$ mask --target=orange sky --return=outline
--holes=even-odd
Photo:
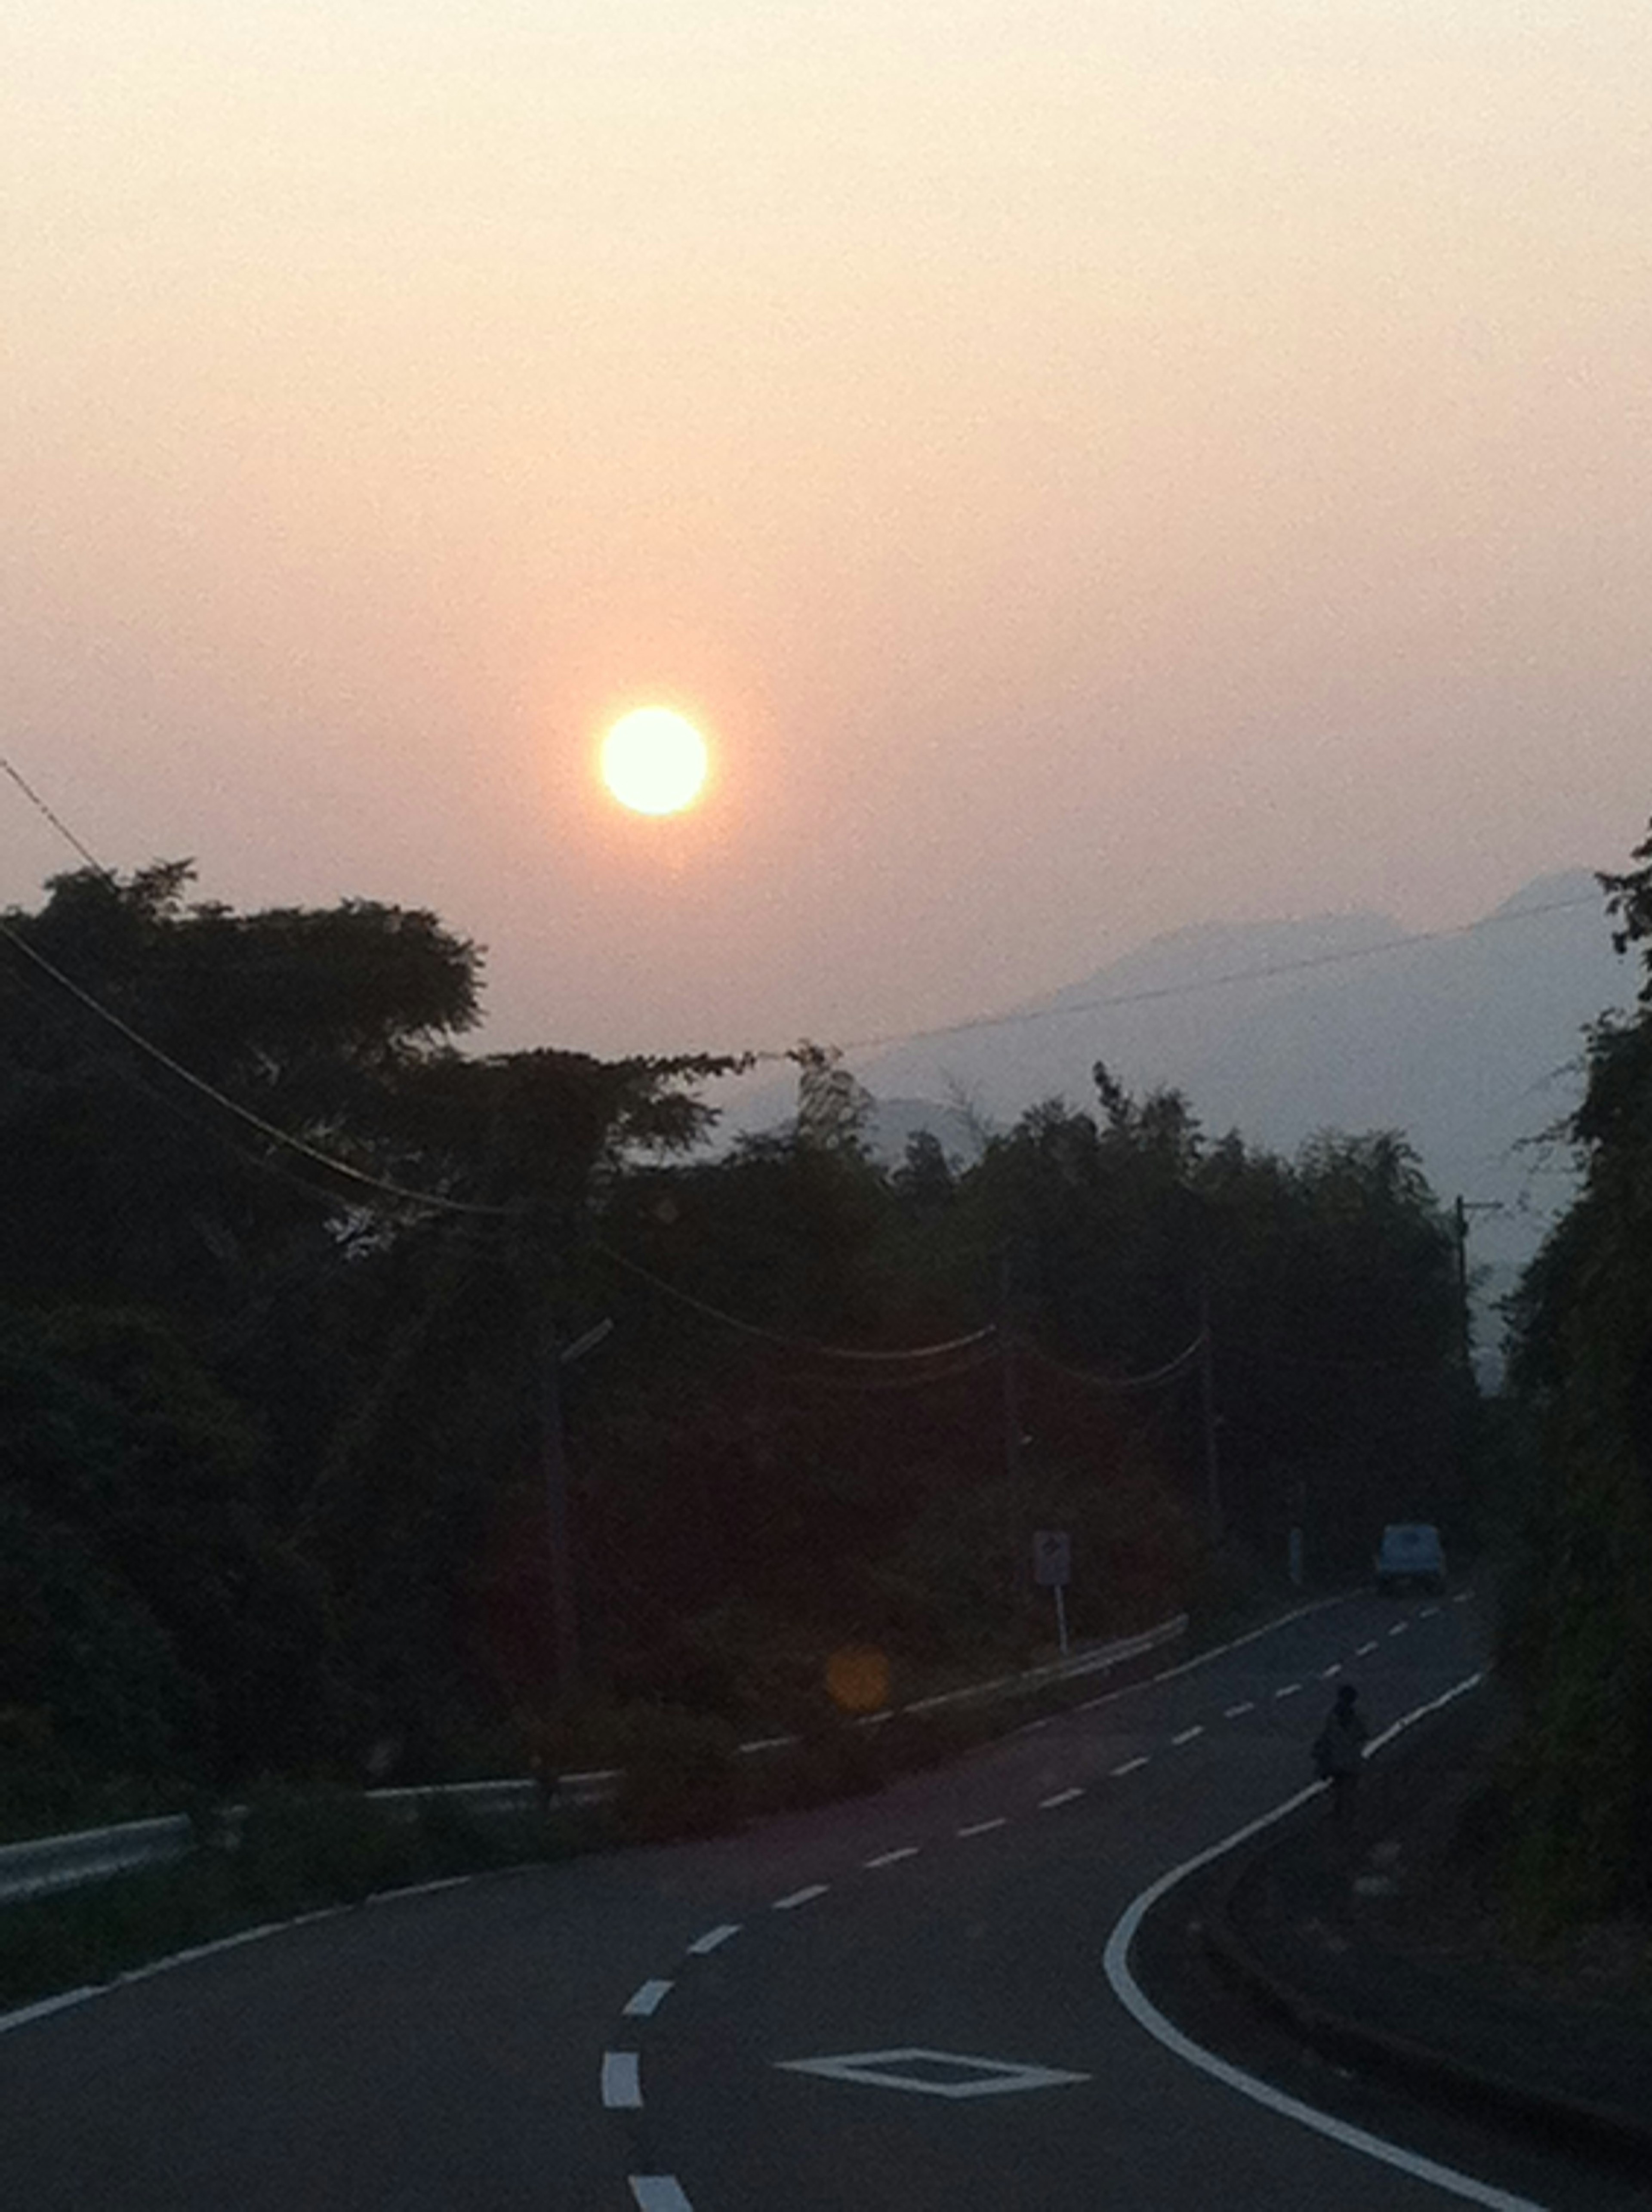
[[[429,905],[489,946],[493,1038],[610,1050],[735,1046],[943,1021],[1074,978],[1151,932],[1193,921],[1378,904],[1418,925],[1465,919],[1548,866],[1620,861],[1652,808],[1652,23],[1643,0],[1512,9],[1506,0],[1155,0],[871,5],[868,0],[56,0],[1,29],[0,635],[5,750],[112,865],[192,853],[207,892],[241,904],[364,895]],[[715,787],[696,817],[664,824],[618,816],[591,774],[603,720],[653,698],[696,714],[718,747]],[[0,899],[28,903],[65,855],[15,799],[0,809]]]

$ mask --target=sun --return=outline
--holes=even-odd
[[[628,713],[610,728],[601,745],[600,763],[603,780],[612,796],[630,811],[653,817],[677,813],[692,805],[702,791],[708,769],[708,750],[699,731],[685,717],[666,708],[647,707]]]

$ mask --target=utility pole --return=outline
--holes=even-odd
[[[1459,1194],[1453,1205],[1452,1221],[1455,1250],[1460,1358],[1465,1371],[1473,1369],[1473,1324],[1468,1249],[1469,1216],[1473,1213],[1491,1213],[1503,1212],[1501,1201],[1470,1201]]]
[[[579,1624],[571,1544],[571,1528],[561,1374],[566,1353],[553,1323],[548,1317],[543,1328],[539,1358],[541,1459],[545,1491],[556,1683],[558,1694],[566,1698],[578,1687],[580,1660]]]
[[[999,1255],[999,1327],[1001,1361],[1003,1444],[1007,1498],[1006,1508],[1008,1595],[1011,1618],[1019,1610],[1023,1564],[1022,1432],[1019,1382],[1015,1345],[1012,1246],[1006,1243]]]
[[[605,1320],[570,1343],[562,1343],[548,1313],[542,1327],[539,1352],[541,1462],[545,1490],[556,1690],[560,1696],[569,1696],[580,1686],[582,1655],[562,1401],[562,1370],[597,1346],[610,1332],[612,1322]]]
[[[1218,1440],[1218,1416],[1216,1407],[1214,1357],[1208,1269],[1201,1268],[1200,1285],[1200,1370],[1202,1431],[1210,1532],[1212,1542],[1220,1542],[1224,1531]]]

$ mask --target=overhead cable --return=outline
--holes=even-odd
[[[956,1354],[987,1342],[998,1334],[992,1323],[962,1336],[920,1346],[890,1350],[842,1346],[778,1331],[744,1318],[683,1290],[598,1238],[593,1240],[596,1249],[618,1266],[679,1304],[738,1333],[790,1350],[838,1360],[885,1364],[920,1362]]]
[[[965,1018],[953,1023],[847,1039],[837,1048],[843,1053],[863,1053],[993,1029],[1156,1002],[1316,970],[1405,951],[1421,945],[1461,939],[1515,922],[1598,904],[1592,893],[1493,914],[1468,923],[1399,936],[1375,943],[1261,966],[1226,970],[1213,975],[1105,994],[1090,999]],[[753,1054],[755,1060],[773,1061],[793,1057],[790,1052],[775,1049]]]
[[[1203,1331],[1181,1352],[1158,1368],[1141,1375],[1120,1376],[1100,1375],[1073,1368],[1045,1352],[1029,1339],[1017,1337],[1017,1346],[1029,1352],[1038,1363],[1074,1382],[1099,1391],[1121,1393],[1156,1387],[1175,1379],[1191,1368],[1206,1346],[1206,1333]]]
[[[8,758],[0,754],[0,769],[50,825],[96,873],[112,884],[117,881],[112,872],[67,824]]]

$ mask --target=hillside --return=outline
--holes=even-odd
[[[1165,1084],[1183,1089],[1210,1132],[1237,1127],[1251,1140],[1288,1152],[1318,1128],[1400,1127],[1412,1138],[1436,1192],[1487,1209],[1473,1215],[1473,1255],[1492,1297],[1507,1287],[1572,1190],[1569,1162],[1541,1139],[1579,1096],[1582,1032],[1600,1012],[1633,995],[1631,971],[1614,954],[1593,875],[1572,870],[1532,882],[1472,929],[1449,937],[1412,936],[1388,916],[1368,912],[1254,924],[1205,924],[1166,935],[988,1025],[909,1042],[856,1061],[855,1073],[878,1101],[900,1102],[872,1123],[878,1146],[896,1157],[929,1100],[936,1131],[951,1150],[966,1149],[966,1115],[1003,1124],[1042,1097],[1086,1100],[1098,1058],[1133,1091]],[[740,1127],[768,1126],[791,1112],[789,1091],[768,1085],[730,1118]]]

